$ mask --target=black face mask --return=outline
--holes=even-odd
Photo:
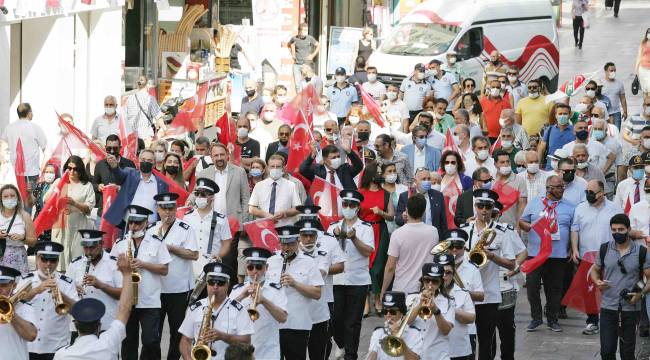
[[[107,153],[112,155],[116,157],[118,157],[120,154],[119,148],[112,148],[107,150]]]
[[[562,177],[564,182],[569,183],[573,181],[575,177],[575,173],[573,172],[565,172]]]
[[[151,173],[153,168],[153,164],[149,162],[144,162],[144,161],[140,163],[140,171],[143,173]]]
[[[166,172],[172,175],[176,175],[178,173],[179,169],[179,167],[177,166],[166,166],[165,169]]]
[[[359,142],[360,141],[368,141],[370,133],[368,132],[358,132],[357,134]]]
[[[288,139],[286,140],[279,140],[279,142],[282,146],[286,147],[288,143]]]
[[[589,191],[586,194],[586,198],[588,202],[588,203],[593,204],[598,200],[597,198],[597,194],[593,192]]]
[[[491,60],[491,63],[494,65],[498,65],[500,61],[499,60],[499,59],[495,60]]]
[[[312,77],[306,77],[303,79],[307,82],[310,82],[311,78]]]
[[[628,234],[626,233],[612,233],[612,236],[616,243],[619,244],[624,244],[628,237]]]
[[[589,134],[587,130],[579,130],[581,131],[577,131],[575,137],[576,135],[576,138],[582,141],[583,141],[587,139]]]
[[[256,91],[254,90],[246,90],[246,93],[248,97],[251,97],[255,95]]]

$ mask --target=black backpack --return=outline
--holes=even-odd
[[[643,278],[643,265],[644,265],[647,253],[647,248],[644,246],[640,246],[639,251],[639,275],[642,280]],[[599,254],[601,265],[602,263],[601,269],[604,269],[604,261],[608,248],[609,242],[607,242],[600,245]]]

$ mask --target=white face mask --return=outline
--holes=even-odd
[[[507,149],[511,148],[513,146],[513,142],[509,140],[505,141],[502,141],[502,148]]]
[[[611,81],[612,80],[616,78],[616,73],[615,71],[612,71],[608,72],[608,77]]]
[[[512,171],[511,167],[507,166],[503,166],[505,167],[499,167],[499,173],[502,175],[506,176],[510,175]]]
[[[423,80],[425,78],[425,74],[420,72],[420,73],[417,74],[416,79],[419,80]]]
[[[277,180],[281,178],[283,174],[283,170],[281,169],[274,168],[269,170],[269,175],[273,180]]]
[[[204,209],[208,204],[208,199],[204,197],[197,197],[195,200],[195,202],[196,206],[200,209]]]
[[[277,99],[278,103],[283,104],[287,102],[287,97],[285,96],[277,96]]]
[[[500,88],[491,88],[490,90],[490,94],[492,97],[496,97],[500,95]]]
[[[344,75],[338,75],[335,77],[337,82],[340,83],[341,83],[345,82],[346,76]]]
[[[392,91],[390,91],[386,93],[387,99],[391,101],[396,99],[397,97],[397,93]]]
[[[479,160],[484,161],[488,158],[489,154],[489,151],[487,150],[480,150],[476,155]]]
[[[249,133],[247,128],[238,128],[237,131],[237,136],[241,138],[244,138],[248,136],[248,132]]]
[[[539,169],[539,164],[537,163],[531,163],[527,165],[527,171],[532,174],[534,174],[538,173]]]
[[[156,151],[155,154],[155,158],[156,162],[160,162],[164,161],[165,155],[165,153],[164,152],[160,152]]]
[[[390,174],[385,176],[385,182],[388,183],[392,184],[396,182],[397,178],[397,174]]]
[[[262,98],[264,104],[268,104],[272,102],[272,96],[267,95],[263,95]]]
[[[587,96],[591,98],[594,98],[596,95],[596,91],[594,90],[587,90],[586,93]]]
[[[529,94],[530,99],[531,98],[534,99],[538,98],[540,94],[537,92],[533,92]]]
[[[359,121],[360,120],[358,116],[349,116],[348,119],[351,125],[356,125]]]
[[[350,220],[356,217],[357,212],[357,208],[343,208],[342,210],[342,214],[345,219]]]
[[[643,139],[643,147],[646,149],[650,149],[650,139]]]
[[[499,124],[501,127],[505,127],[506,125],[506,119],[504,118],[499,118]]]
[[[578,169],[582,169],[580,170],[587,168],[588,166],[588,162],[579,162],[576,164],[576,168]]]
[[[17,207],[17,199],[15,198],[11,198],[13,199],[3,199],[2,202],[4,208],[11,210]]]
[[[644,168],[644,170],[646,174],[650,173],[650,165],[646,165]]]
[[[431,187],[432,190],[441,191],[441,184],[432,184]]]
[[[263,119],[268,122],[270,122],[274,120],[276,115],[275,112],[267,111],[266,110],[263,114]]]
[[[454,65],[456,63],[457,59],[456,57],[451,57],[448,60],[448,62],[450,65]]]
[[[46,173],[43,175],[44,181],[48,183],[52,183],[53,182],[55,178],[55,174],[53,173]]]
[[[141,238],[145,236],[145,230],[138,230],[140,231],[132,232],[132,238]]]
[[[105,114],[110,116],[115,114],[115,108],[111,107],[105,107]]]
[[[375,82],[377,79],[377,74],[373,74],[375,73],[371,74],[367,74],[368,81],[371,82]]]
[[[583,103],[578,103],[574,108],[574,110],[581,113],[585,112],[588,108],[588,105]]]
[[[508,79],[511,83],[515,83],[517,80],[517,76],[511,76],[513,75],[507,77]]]
[[[455,175],[457,170],[457,169],[456,165],[448,164],[444,166],[445,172],[447,174],[451,175]]]
[[[340,158],[335,158],[330,161],[330,167],[335,170],[338,169],[341,164],[341,158],[339,157]]]

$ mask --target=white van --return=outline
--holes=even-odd
[[[553,93],[557,89],[560,58],[557,34],[551,0],[428,0],[418,6],[403,18],[377,50],[370,57],[367,65],[378,67],[379,79],[387,83],[400,83],[406,77],[411,75],[416,64],[421,63],[427,64],[435,58],[446,64],[446,53],[452,49],[457,52],[458,62],[462,67],[465,77],[471,77],[480,85],[485,65],[489,60],[489,54],[494,50],[500,51],[502,62],[519,67],[521,81],[537,78],[542,79]]]

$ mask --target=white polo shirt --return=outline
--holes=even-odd
[[[646,236],[650,235],[650,205],[648,199],[644,199],[642,194],[642,200],[631,207],[629,214],[631,229],[633,230],[640,231]]]
[[[174,293],[182,293],[194,289],[194,281],[193,260],[184,259],[174,254],[169,253],[172,260],[169,264],[168,274],[161,278],[162,287],[160,292],[165,294]],[[149,230],[154,236],[163,241],[165,245],[177,246],[190,251],[198,251],[198,246],[194,230],[184,221],[176,219],[166,235],[161,229],[162,222],[158,222]]]
[[[28,349],[28,345],[27,341],[18,335],[13,325],[11,324],[0,324],[0,339],[2,339],[3,345],[3,353],[7,359],[24,360],[29,360]],[[31,323],[36,326],[35,316],[32,305],[26,302],[20,301],[15,306],[15,314],[24,320]]]
[[[117,258],[111,256],[107,252],[103,252],[100,260],[95,265],[91,264],[88,273],[94,276],[100,281],[111,287],[122,288],[122,275],[117,268]],[[106,311],[101,320],[101,330],[104,331],[108,329],[115,318],[117,309],[118,300],[108,295],[107,293],[89,285],[85,287],[85,293],[84,298],[94,298],[101,301],[106,307]],[[81,256],[73,260],[68,267],[66,275],[73,279],[76,285],[83,287],[83,281],[87,261],[85,257]]]
[[[125,324],[118,320],[113,320],[109,325],[106,331],[102,332],[99,336],[95,335],[86,335],[78,337],[73,344],[65,347],[57,351],[54,357],[55,360],[85,360],[89,359],[98,360],[113,360],[117,358],[120,352],[121,343],[126,337],[126,328]]]
[[[8,143],[11,161],[15,169],[16,159],[16,148],[19,137],[20,138],[25,160],[25,176],[35,176],[40,174],[40,157],[41,151],[45,151],[47,143],[47,139],[43,130],[31,120],[24,119],[20,119],[10,124],[4,129],[0,138]]]
[[[344,272],[339,274],[334,275],[334,285],[369,285],[371,282],[368,268],[369,264],[369,257],[361,254],[353,243],[351,239],[346,239],[340,243],[346,259],[344,267]],[[356,237],[364,244],[371,247],[374,251],[374,233],[371,225],[357,218],[352,228],[354,228],[356,233]],[[343,220],[330,224],[327,232],[334,235],[334,229],[341,228]]]
[[[160,296],[162,285],[162,276],[144,269],[140,269],[141,280],[138,287],[138,303],[135,308],[161,308]],[[157,264],[167,264],[171,263],[172,259],[167,249],[162,240],[153,237],[153,232],[149,229],[146,233],[137,250],[132,244],[133,257],[146,262]],[[121,254],[126,254],[129,239],[126,240],[122,239],[115,243],[110,254],[117,257]]]
[[[212,328],[232,335],[250,335],[254,333],[254,327],[244,306],[235,300],[226,298],[222,304],[217,307],[213,307],[212,312],[213,323]],[[186,313],[184,320],[178,330],[179,333],[191,339],[196,340],[199,336],[201,326],[204,315],[207,308],[207,299],[202,299],[190,305]],[[207,345],[216,351],[216,355],[212,360],[223,360],[228,343],[220,340]]]
[[[444,360],[448,360],[450,356],[449,354],[450,350],[449,336],[441,334],[434,318],[427,321],[422,320],[418,315],[414,323],[417,328],[421,329],[421,334],[423,341],[422,354],[436,354],[436,359]],[[455,322],[455,305],[454,300],[439,295],[435,297],[435,303],[445,320],[449,322],[453,325]],[[407,306],[413,302],[420,302],[420,293],[408,294],[406,301]]]
[[[470,355],[472,351],[471,344],[469,340],[469,331],[470,325],[475,325],[474,323],[470,324],[463,324],[454,318],[454,326],[448,335],[450,351],[449,353],[450,357],[462,357]],[[454,298],[455,310],[462,310],[462,311],[475,314],[475,308],[468,291],[459,287],[458,285],[454,284],[450,295]]]
[[[575,209],[573,221],[571,225],[571,231],[579,233],[579,240],[578,245],[580,257],[584,256],[585,252],[598,250],[602,244],[611,240],[611,231],[609,221],[614,215],[624,213],[622,209],[609,200],[605,199],[599,208],[592,205],[587,202],[580,203]]]
[[[286,322],[280,325],[280,329],[311,330],[312,326],[312,313],[311,315],[312,304],[315,300],[304,296],[298,292],[295,288],[283,286],[282,288],[287,299],[287,307],[288,317]],[[312,286],[318,286],[322,288],[324,282],[315,260],[299,251],[294,259],[286,265],[285,273],[291,275],[295,281]],[[266,275],[266,279],[275,283],[280,283],[283,262],[283,258],[279,253],[267,259],[268,269]]]
[[[198,244],[199,255],[199,259],[192,262],[193,270],[195,278],[203,272],[203,266],[207,264],[214,256],[218,256],[221,250],[222,245],[222,241],[231,239],[232,237],[228,221],[225,215],[216,212],[216,220],[211,251],[208,254],[209,235],[210,235],[213,218],[213,212],[211,211],[204,216],[201,215],[197,209],[193,209],[184,216],[183,220],[189,224],[195,235],[196,240]]]
[[[280,350],[279,341],[270,341],[270,339],[279,339],[279,323],[274,319],[265,306],[258,304],[257,309],[260,317],[253,323],[254,331],[251,342],[255,349],[255,358],[261,360],[273,360],[280,359]],[[287,311],[287,299],[281,285],[277,283],[272,283],[265,281],[261,288],[261,294],[270,302],[282,310]],[[230,295],[231,298],[237,298],[250,284],[250,280],[244,283],[234,286]],[[250,306],[252,301],[250,295],[241,301],[242,306],[247,310]]]
[[[292,181],[282,178],[275,180],[269,177],[256,184],[251,194],[249,205],[256,207],[264,211],[269,212],[270,201],[274,182],[276,184],[275,206],[274,215],[302,204],[298,195],[295,185]],[[294,220],[293,217],[280,219],[276,224],[277,227],[293,224]]]
[[[68,345],[70,337],[70,325],[72,319],[70,315],[58,315],[54,309],[54,300],[50,290],[37,294],[30,302],[32,304],[34,315],[34,324],[38,331],[36,340],[28,343],[28,348],[29,352],[38,354],[53,353],[58,349],[64,346]],[[71,278],[56,272],[54,274],[59,291],[64,295],[75,301],[79,300],[74,282]],[[37,272],[31,272],[22,277],[21,281],[17,288],[20,288],[30,281],[33,289],[39,286],[42,281]]]
[[[459,264],[457,263],[456,270],[464,285],[464,289],[470,292],[484,292],[484,290],[480,271],[476,266],[463,258],[463,261]],[[474,323],[468,325],[468,334],[476,334],[476,327]]]
[[[593,165],[601,169],[606,164],[610,151],[606,146],[597,141],[588,141],[586,144],[589,153],[588,162]],[[575,141],[571,141],[563,146],[562,149],[567,151],[571,155],[576,142]]]

